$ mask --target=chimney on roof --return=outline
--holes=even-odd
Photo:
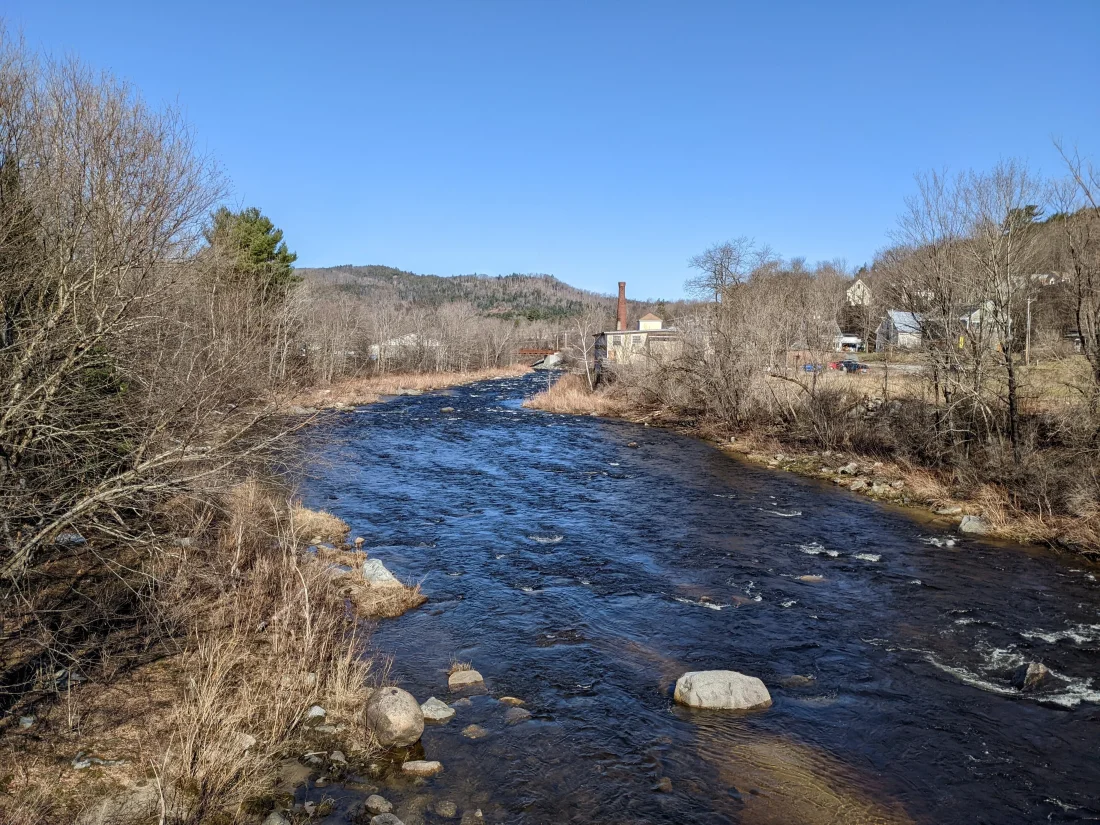
[[[618,283],[619,288],[619,292],[617,308],[617,330],[626,330],[627,326],[626,284],[625,280]]]

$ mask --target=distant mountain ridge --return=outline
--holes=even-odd
[[[587,308],[598,307],[613,316],[617,296],[597,293],[571,286],[549,274],[513,274],[501,276],[473,275],[444,276],[422,275],[383,265],[342,265],[328,268],[299,268],[294,271],[309,282],[319,283],[372,300],[389,299],[422,306],[437,307],[450,303],[463,302],[472,305],[483,315],[505,319],[525,319],[531,321],[564,321],[582,314]],[[628,300],[630,314],[636,317],[659,306],[653,302]]]

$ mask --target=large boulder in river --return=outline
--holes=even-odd
[[[380,587],[403,587],[401,583],[384,565],[380,560],[371,558],[365,561],[362,566],[362,573],[363,577],[370,585]]]
[[[456,670],[448,675],[448,686],[452,691],[482,684],[484,680],[482,676],[478,671],[468,668],[460,670]]]
[[[419,704],[411,694],[399,688],[391,686],[375,690],[365,705],[366,725],[373,733],[382,747],[402,747],[414,744],[421,736],[425,727],[424,717]]]
[[[769,692],[761,680],[735,671],[725,670],[687,672],[676,681],[674,697],[677,702],[691,707],[712,709],[750,710],[769,707],[772,703]]]
[[[1035,662],[1019,666],[1014,672],[1011,681],[1013,686],[1023,692],[1027,692],[1035,690],[1042,686],[1049,676],[1049,671],[1044,664]]]

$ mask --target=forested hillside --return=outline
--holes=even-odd
[[[579,316],[588,309],[599,306],[613,316],[616,297],[610,294],[600,294],[570,286],[549,274],[514,274],[502,276],[470,275],[451,276],[419,275],[391,267],[376,265],[358,266],[344,265],[330,268],[303,268],[295,271],[307,280],[371,299],[388,299],[407,304],[435,308],[452,303],[466,303],[482,314],[507,320],[548,321],[565,321]],[[658,306],[657,302],[630,300],[629,305],[631,316],[636,317]],[[609,275],[607,286],[609,291],[617,290],[617,279]]]

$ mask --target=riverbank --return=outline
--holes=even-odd
[[[226,494],[221,513],[174,514],[175,533],[129,555],[126,584],[141,600],[128,620],[116,618],[97,660],[72,660],[53,675],[38,674],[39,683],[0,720],[0,820],[9,825],[184,823],[258,821],[275,806],[291,804],[299,766],[331,778],[364,769],[378,751],[361,711],[375,684],[385,680],[367,649],[367,621],[397,615],[425,601],[417,584],[378,581],[377,568],[367,568],[360,544],[348,544],[348,525],[334,515],[289,501],[278,488],[252,481],[236,485]],[[65,593],[48,596],[61,609],[67,602]],[[70,561],[79,565],[83,549],[74,547]],[[95,581],[83,581],[88,594],[99,592]]]
[[[753,463],[824,480],[864,496],[922,510],[924,514],[951,524],[963,532],[1027,544],[1042,544],[1077,553],[1092,560],[1100,560],[1100,525],[1097,520],[1031,513],[1014,506],[1011,496],[1003,488],[990,484],[963,490],[946,473],[884,457],[845,451],[816,450],[799,443],[779,425],[732,430],[722,423],[687,419],[673,411],[640,405],[611,387],[590,391],[582,376],[564,375],[557,383],[524,402],[527,407],[556,413],[607,416],[650,426],[658,426],[710,441],[726,452]]]

